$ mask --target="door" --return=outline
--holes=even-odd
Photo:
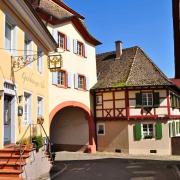
[[[4,98],[4,144],[10,144],[11,142],[11,119],[12,121],[11,116],[12,118],[11,113],[12,107],[11,105],[12,97],[7,95],[5,95]]]

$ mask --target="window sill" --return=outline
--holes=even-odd
[[[77,90],[86,92],[87,90],[86,89],[76,88]]]

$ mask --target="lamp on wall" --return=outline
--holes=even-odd
[[[3,95],[4,93],[4,90],[0,90],[0,100]]]
[[[23,95],[19,95],[18,98],[18,102],[21,103],[23,98]]]

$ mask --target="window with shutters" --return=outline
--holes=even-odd
[[[42,52],[41,48],[38,47],[37,50],[37,58],[38,56],[37,61],[37,71],[42,74],[43,72],[43,50]]]
[[[180,101],[178,96],[172,93],[170,95],[171,107],[174,108],[180,109]]]
[[[154,129],[153,124],[142,124],[142,133],[143,139],[152,139],[154,136]]]
[[[62,70],[60,71],[58,71],[57,74],[57,84],[62,87],[66,87],[66,72]]]
[[[142,93],[142,105],[145,106],[153,106],[153,93]]]
[[[66,49],[66,35],[62,33],[58,32],[58,43],[60,48],[65,49]]]
[[[82,89],[85,90],[86,88],[86,80],[85,76],[81,75],[78,75],[78,89]]]
[[[101,123],[98,123],[97,126],[97,135],[105,135],[105,124]]]
[[[24,111],[23,116],[24,124],[29,124],[31,121],[31,108],[32,110],[31,103],[31,94],[26,92],[24,94]]]
[[[5,21],[5,49],[10,52],[11,52],[15,51],[16,47],[16,43],[18,43],[14,41],[16,41],[16,37],[14,37],[18,35],[15,32],[15,27],[16,29],[15,23],[13,23],[11,18],[7,15],[6,14]]]

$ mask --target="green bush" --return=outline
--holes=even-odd
[[[39,150],[43,145],[43,137],[41,136],[34,136],[32,139],[36,147],[36,150],[39,151]]]

